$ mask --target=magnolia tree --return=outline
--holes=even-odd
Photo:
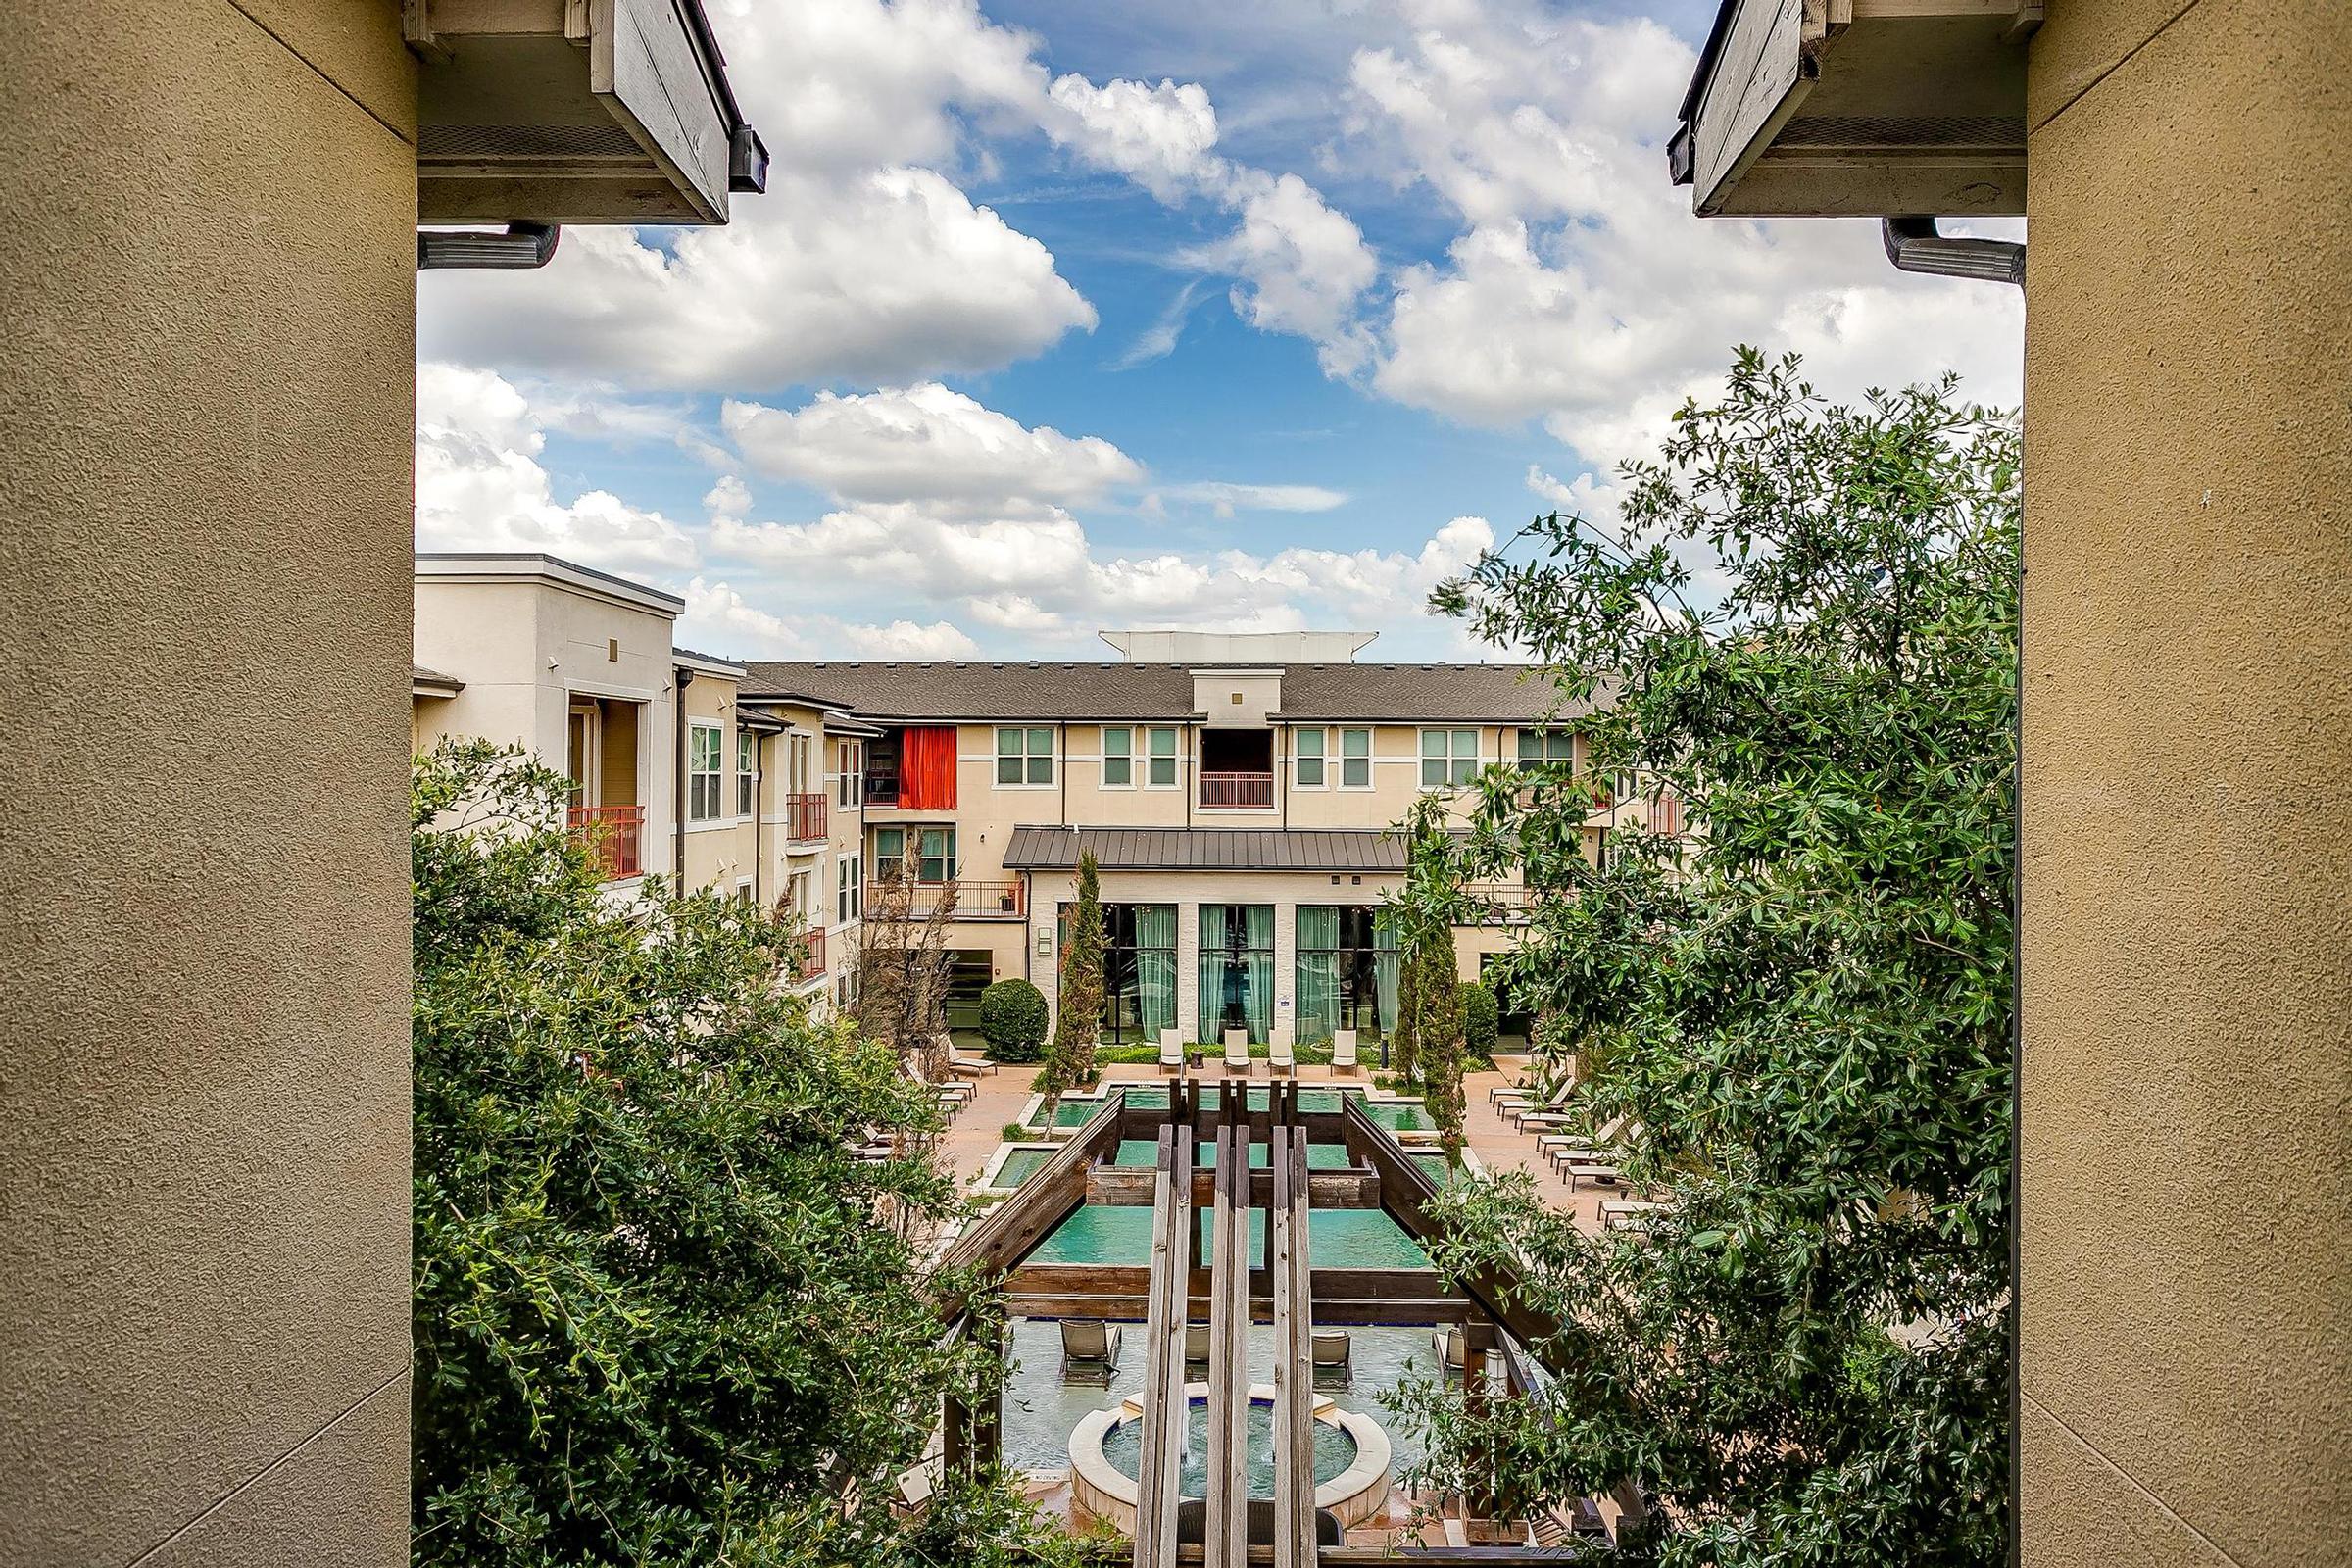
[[[1434,1423],[1430,1471],[1439,1483],[1528,1504],[1615,1489],[1637,1489],[1661,1505],[1623,1549],[1658,1564],[1977,1564],[2003,1560],[2008,1478],[2013,831],[2021,449],[2014,419],[1959,403],[1952,379],[1835,407],[1800,381],[1796,365],[1742,353],[1720,399],[1681,410],[1661,459],[1624,471],[1621,532],[1553,514],[1436,597],[1489,641],[1525,647],[1553,668],[1562,708],[1590,737],[1592,765],[1487,777],[1467,835],[1443,851],[1454,884],[1523,870],[1536,892],[1506,984],[1592,1073],[1584,1108],[1641,1128],[1629,1179],[1671,1202],[1640,1236],[1586,1234],[1544,1206],[1525,1178],[1453,1188],[1444,1202],[1456,1239],[1439,1250],[1449,1270],[1508,1261],[1563,1329],[1536,1348],[1558,1375],[1528,1399],[1472,1405],[1423,1385],[1399,1402]],[[1606,780],[1690,802],[1690,836],[1613,835],[1605,864],[1591,864],[1582,840]]]
[[[913,1214],[933,1228],[956,1208],[952,1180],[921,1160],[861,1161],[855,1152],[877,1138],[932,1131],[936,1110],[885,1044],[813,1023],[781,978],[797,971],[797,933],[758,910],[708,895],[677,898],[650,882],[642,905],[609,906],[588,851],[563,829],[564,781],[515,755],[473,744],[418,760],[415,775],[414,1558],[419,1564],[503,1568],[637,1563],[774,1565],[1029,1561],[1060,1549],[1044,1524],[998,1482],[956,1483],[917,1521],[893,1513],[897,1476],[919,1459],[946,1398],[987,1399],[1002,1374],[987,1336],[943,1339],[933,1293],[972,1282],[931,1274],[892,1215]]]

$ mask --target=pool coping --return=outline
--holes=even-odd
[[[1394,1447],[1383,1424],[1366,1414],[1340,1408],[1332,1397],[1316,1393],[1309,1407],[1313,1419],[1347,1432],[1356,1445],[1355,1456],[1347,1469],[1314,1490],[1315,1506],[1332,1511],[1345,1529],[1372,1516],[1387,1502]],[[1112,1429],[1143,1418],[1141,1392],[1079,1418],[1068,1439],[1072,1494],[1081,1508],[1133,1534],[1141,1484],[1109,1463],[1102,1443]],[[1271,1384],[1251,1384],[1246,1396],[1250,1403],[1274,1404],[1276,1392]],[[1186,1400],[1206,1403],[1211,1392],[1207,1382],[1187,1382]]]

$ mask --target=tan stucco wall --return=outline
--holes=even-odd
[[[2062,0],[2032,46],[2024,793],[2022,1538],[2027,1565],[2352,1562],[2352,1280],[2344,1240],[2352,1222],[2352,6],[2247,0]]]
[[[743,880],[754,879],[758,863],[753,817],[737,814],[736,725],[737,680],[704,669],[684,689],[685,715],[689,729],[698,721],[718,725],[721,736],[722,784],[719,816],[711,821],[685,823],[683,885],[689,891],[709,889],[732,897]],[[663,736],[661,748],[672,771],[682,767],[690,753],[690,741],[683,736]],[[667,863],[670,849],[665,845],[662,863]],[[686,814],[687,802],[680,800],[680,815]]]
[[[11,209],[0,233],[0,656],[12,691],[1,760],[14,852],[0,859],[0,998],[12,1025],[0,1091],[0,1267],[7,1302],[0,1369],[0,1561],[16,1564],[396,1564],[406,1560],[409,1125],[406,758],[414,353],[414,85],[395,6],[278,0],[242,10],[212,0],[112,6],[30,0],[11,6],[0,60],[0,175]]]

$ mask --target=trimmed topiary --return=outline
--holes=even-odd
[[[1041,991],[1027,980],[1015,978],[991,983],[981,994],[979,1025],[993,1058],[1004,1063],[1032,1063],[1042,1060],[1049,1025],[1049,1008]]]
[[[1497,1043],[1499,1008],[1498,1000],[1494,992],[1482,983],[1472,982],[1461,986],[1461,997],[1464,1009],[1465,1051],[1474,1057],[1490,1055]]]

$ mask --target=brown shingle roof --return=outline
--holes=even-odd
[[[1081,851],[1091,851],[1103,870],[1256,870],[1325,872],[1402,872],[1405,867],[1404,843],[1381,830],[1179,828],[1074,828],[1066,826],[1015,826],[1004,858],[1005,869],[1067,869],[1075,866]]]
[[[815,690],[835,695],[861,716],[897,720],[946,719],[1184,720],[1196,717],[1191,665],[1091,662],[752,662],[745,695]],[[1310,720],[1525,722],[1550,711],[1558,694],[1536,666],[1516,664],[1442,664],[1300,663],[1284,665],[1281,718]]]

